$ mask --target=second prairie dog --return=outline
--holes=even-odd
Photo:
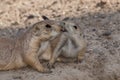
[[[51,58],[49,62],[49,67],[51,68],[55,62],[56,60],[63,61],[67,60],[68,59],[77,59],[78,62],[82,62],[81,61],[84,57],[84,56],[86,49],[86,44],[85,40],[84,40],[82,35],[83,35],[81,30],[79,26],[76,24],[72,22],[68,21],[62,21],[60,22],[61,26],[63,26],[67,31],[68,32],[63,32],[63,34],[61,36],[59,43],[58,43],[56,48],[55,48]]]
[[[31,27],[27,29],[21,33],[20,34],[18,33],[13,37],[6,37],[4,36],[0,37],[0,70],[7,70],[20,68],[25,66],[29,65],[35,69],[40,72],[49,72],[49,70],[43,67],[38,58],[39,55],[41,55],[37,53],[39,48],[40,47],[42,42],[51,40],[55,38],[55,37],[61,33],[62,28],[54,21],[49,20],[47,21],[43,21],[36,23]]]

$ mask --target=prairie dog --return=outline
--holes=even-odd
[[[38,57],[42,52],[42,50],[39,54],[38,52],[39,48],[40,47],[42,42],[51,40],[53,39],[61,33],[62,27],[59,26],[56,22],[51,20],[46,20],[48,21],[43,21],[35,23],[35,24],[22,32],[18,33],[13,37],[6,37],[4,36],[0,37],[0,70],[7,70],[20,68],[25,66],[29,65],[35,69],[40,72],[49,72],[49,70],[43,67],[41,63],[39,61]]]
[[[63,61],[71,58],[73,59],[77,58],[77,61],[80,62],[84,57],[84,56],[86,49],[86,43],[84,39],[83,40],[82,32],[79,26],[74,23],[67,21],[62,21],[60,22],[61,26],[63,26],[67,31],[68,32],[63,32],[61,36],[60,41],[58,43],[56,48],[55,48],[51,58],[49,62],[49,65],[47,65],[51,68],[55,62],[56,60],[61,61]]]

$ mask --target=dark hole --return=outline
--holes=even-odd
[[[47,28],[51,28],[51,25],[47,24],[46,27]]]
[[[76,29],[77,29],[77,26],[72,26]]]

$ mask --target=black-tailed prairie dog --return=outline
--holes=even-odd
[[[77,59],[78,62],[82,62],[81,61],[84,57],[84,56],[86,49],[86,42],[83,37],[82,34],[83,36],[83,34],[79,26],[72,22],[66,21],[61,21],[61,26],[63,26],[67,31],[68,32],[63,32],[60,38],[60,39],[59,43],[58,43],[56,48],[55,48],[51,58],[49,62],[49,65],[47,65],[51,68],[55,62],[56,60],[61,61],[67,62],[68,61],[72,61],[76,59]]]
[[[21,33],[21,31],[18,33],[13,37],[10,37],[6,36],[8,37],[2,36],[0,38],[0,70],[6,70],[15,69],[23,67],[27,65],[29,65],[35,69],[40,72],[49,72],[49,70],[43,67],[38,58],[38,57],[40,54],[38,53],[39,47],[40,47],[42,42],[51,40],[53,39],[61,33],[62,27],[59,27],[61,26],[57,24],[57,22],[49,20],[45,21],[43,21],[35,23],[32,27],[29,28],[24,30]]]

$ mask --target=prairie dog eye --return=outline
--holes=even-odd
[[[77,26],[72,26],[76,29],[77,29]]]
[[[52,26],[48,24],[44,26],[47,28],[51,28]]]

